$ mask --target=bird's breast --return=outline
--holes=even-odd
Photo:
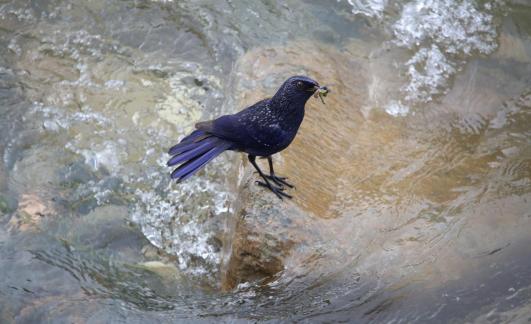
[[[262,156],[272,155],[286,148],[292,142],[295,137],[304,116],[304,106],[298,107],[293,106],[287,107],[278,107],[274,110],[270,105],[256,110],[251,114],[242,115],[240,120],[242,125],[245,125],[246,132],[248,136],[244,150],[251,154]]]

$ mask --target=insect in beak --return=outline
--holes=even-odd
[[[319,97],[321,100],[324,105],[325,103],[323,98],[327,96],[327,95],[330,91],[326,86],[318,87],[320,86],[315,86],[314,98],[315,98]]]

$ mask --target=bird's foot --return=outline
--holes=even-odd
[[[257,184],[260,186],[267,188],[271,191],[276,194],[276,196],[282,200],[283,200],[284,197],[287,198],[291,199],[293,197],[292,196],[282,191],[285,189],[282,187],[277,187],[272,185],[268,182],[256,181],[256,185]]]
[[[295,186],[287,182],[287,177],[282,177],[276,176],[274,173],[265,177],[271,180],[276,184],[281,187],[285,186],[284,185],[290,188],[295,188]]]

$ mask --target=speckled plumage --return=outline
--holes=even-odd
[[[249,154],[249,159],[265,180],[265,186],[272,187],[254,162],[255,156],[269,157],[271,176],[277,180],[270,179],[282,188],[282,184],[291,186],[284,181],[274,175],[272,164],[270,156],[283,150],[292,142],[304,117],[305,104],[319,87],[317,82],[307,77],[301,76],[294,76],[285,81],[273,97],[262,100],[247,108],[233,115],[225,115],[213,120],[196,124],[196,130],[186,137],[178,144],[171,148],[169,152],[173,156],[168,162],[168,166],[172,166],[182,163],[172,174],[172,178],[182,181],[195,173],[216,156],[226,150],[240,151]],[[281,198],[278,192],[269,187],[273,191]],[[281,193],[284,197],[289,197],[289,195]]]

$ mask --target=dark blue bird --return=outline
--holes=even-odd
[[[285,186],[292,188],[285,178],[276,176],[274,172],[271,155],[283,150],[293,141],[304,117],[305,109],[305,104],[312,95],[326,96],[328,89],[320,86],[316,81],[304,76],[294,76],[285,81],[273,97],[262,100],[247,108],[233,115],[225,115],[213,120],[195,124],[196,129],[168,151],[172,158],[167,162],[168,166],[181,165],[172,172],[171,177],[179,182],[183,181],[193,175],[218,155],[227,150],[243,152],[248,154],[248,158],[264,181],[257,181],[258,184],[271,190],[280,198],[284,197],[291,198],[291,196],[284,192]],[[271,174],[265,175],[255,162],[257,156],[267,158]]]

